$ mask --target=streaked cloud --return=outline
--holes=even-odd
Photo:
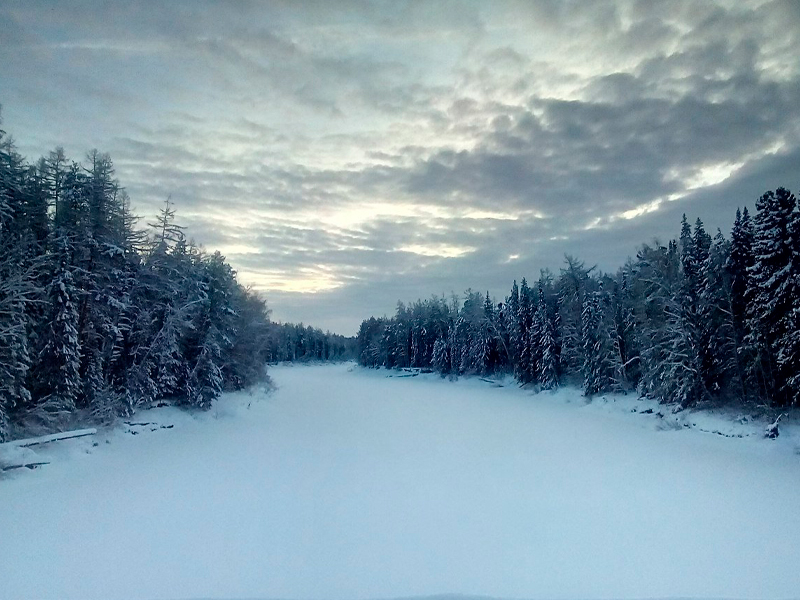
[[[596,2],[308,3],[132,2],[120,5],[89,1],[5,3],[0,9],[0,93],[5,127],[16,136],[20,149],[33,159],[61,144],[76,159],[93,147],[109,152],[138,212],[148,218],[170,194],[190,236],[227,256],[245,282],[265,292],[276,318],[317,324],[351,334],[362,317],[392,312],[396,301],[481,287],[502,298],[513,278],[538,276],[540,268],[558,269],[566,252],[614,269],[642,242],[675,235],[682,212],[703,218],[709,228],[729,229],[736,206],[750,204],[767,188],[797,186],[800,143],[800,10],[796,2]]]

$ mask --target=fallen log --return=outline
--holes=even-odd
[[[3,466],[0,469],[1,472],[10,471],[16,469],[23,468],[34,469],[40,466],[50,464],[49,462],[28,462],[30,463],[15,464]]]
[[[97,430],[93,428],[76,430],[52,434],[44,436],[11,441],[6,443],[8,446],[19,447],[28,447],[45,444],[51,442],[64,440],[83,437],[96,434]]]

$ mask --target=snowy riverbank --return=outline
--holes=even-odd
[[[524,598],[610,598],[679,597],[792,598],[800,588],[796,559],[800,554],[800,465],[798,428],[790,422],[776,441],[763,439],[763,422],[705,412],[658,416],[658,407],[630,396],[597,398],[588,404],[574,389],[534,395],[513,385],[501,387],[474,378],[452,382],[430,375],[401,378],[395,373],[331,365],[272,368],[276,391],[224,395],[211,412],[191,415],[168,407],[146,411],[124,426],[35,451],[52,463],[34,471],[13,472],[0,482],[0,598],[222,598],[357,599],[455,593]]]

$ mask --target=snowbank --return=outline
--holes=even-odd
[[[447,593],[523,598],[628,598],[663,597],[792,598],[800,591],[800,509],[800,459],[795,426],[788,424],[778,440],[763,440],[761,425],[689,413],[659,417],[633,396],[586,399],[570,389],[536,395],[517,388],[473,379],[450,382],[431,375],[400,378],[394,373],[330,365],[271,368],[276,392],[226,395],[211,413],[189,414],[170,408],[152,409],[114,431],[49,445],[36,452],[52,463],[34,471],[12,472],[0,484],[0,598],[229,598],[344,599],[393,598]]]

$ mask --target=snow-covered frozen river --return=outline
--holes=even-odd
[[[728,438],[688,429],[656,429],[653,418],[588,406],[576,391],[536,396],[512,386],[498,388],[476,379],[451,382],[431,376],[401,378],[346,365],[272,368],[277,391],[229,394],[211,412],[192,417],[169,407],[141,413],[132,425],[42,451],[51,465],[0,479],[0,598],[262,598],[352,600],[452,593],[522,598],[642,598],[665,597],[787,598],[800,597],[800,457],[783,441]]]

